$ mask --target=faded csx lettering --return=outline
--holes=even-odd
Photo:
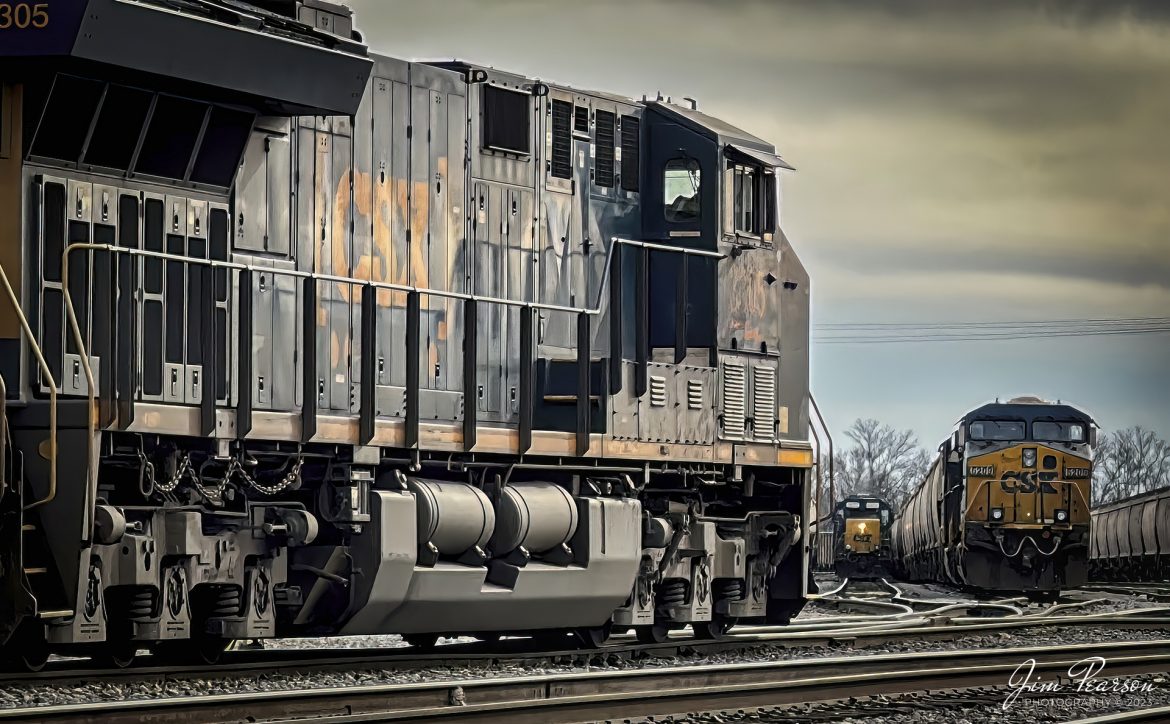
[[[868,543],[872,541],[872,534],[867,533],[863,534],[859,533],[858,534],[854,534],[853,539],[856,542],[861,542]]]
[[[1005,471],[1000,478],[1001,489],[1006,493],[1034,493],[1038,491],[1045,493],[1057,493],[1056,488],[1049,481],[1037,479],[1034,473],[1027,471]]]

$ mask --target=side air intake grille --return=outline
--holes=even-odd
[[[621,187],[624,191],[639,191],[640,157],[640,118],[625,114],[622,118],[621,131]]]
[[[763,440],[772,440],[774,433],[776,414],[776,395],[775,370],[765,366],[754,366],[753,371],[753,403],[754,437]]]
[[[665,406],[667,402],[666,381],[664,377],[658,376],[649,376],[650,405],[658,407]]]
[[[693,410],[698,410],[702,408],[703,400],[703,381],[699,379],[690,379],[687,384],[687,395],[688,409]]]
[[[742,439],[744,435],[745,421],[745,367],[741,364],[728,362],[723,365],[723,437],[731,439]]]
[[[552,103],[552,150],[550,162],[551,166],[550,171],[553,177],[567,179],[571,177],[572,166],[571,127],[572,104],[568,102],[554,99]]]
[[[576,106],[574,110],[574,131],[587,134],[589,131],[589,108],[586,106]]]
[[[596,141],[595,184],[602,187],[613,187],[615,183],[615,135],[616,117],[614,113],[600,110],[596,112]]]

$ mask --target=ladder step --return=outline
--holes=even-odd
[[[22,570],[27,575],[31,575],[44,574],[48,572],[48,569],[44,567],[27,567]]]
[[[574,394],[569,395],[544,395],[544,402],[555,403],[577,402],[578,396]],[[590,395],[589,397],[590,401],[597,401],[601,398],[596,395]]]
[[[32,524],[24,524],[20,527],[22,532],[29,532],[37,530],[36,526]]]
[[[46,610],[37,612],[38,617],[43,618],[61,618],[72,617],[75,613],[71,610]]]

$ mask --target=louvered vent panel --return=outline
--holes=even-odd
[[[589,109],[585,106],[576,106],[574,114],[574,131],[582,133],[588,133],[589,129]]]
[[[573,105],[569,102],[553,99],[552,104],[552,131],[551,176],[566,179],[571,178],[572,164],[571,120]]]
[[[746,384],[745,369],[742,364],[728,362],[723,364],[723,405],[724,437],[738,439],[744,437],[745,417],[745,390]]]
[[[613,187],[615,183],[615,145],[616,115],[611,112],[598,110],[595,115],[596,133],[595,184],[602,187]]]
[[[622,118],[621,131],[621,188],[628,191],[639,191],[640,160],[640,118],[624,114]]]
[[[666,381],[664,377],[658,376],[649,376],[650,405],[658,407],[665,406],[667,402]]]
[[[693,410],[698,410],[702,408],[703,398],[703,381],[698,379],[688,380],[687,387],[687,401],[688,409]]]
[[[757,439],[768,440],[773,439],[776,414],[776,393],[775,370],[765,366],[753,366],[753,405],[754,435]]]

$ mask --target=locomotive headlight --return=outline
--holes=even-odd
[[[1024,448],[1022,455],[1022,464],[1026,467],[1035,467],[1037,460],[1037,450],[1034,448]]]
[[[852,547],[850,544],[846,544],[845,546],[845,550],[848,551],[852,551]]]
[[[1067,522],[1069,518],[1068,511],[1064,509],[1058,509],[1054,511],[1055,521],[1062,523]]]
[[[1001,508],[993,508],[991,511],[991,519],[995,521],[1002,521],[1004,518],[1004,510]]]

